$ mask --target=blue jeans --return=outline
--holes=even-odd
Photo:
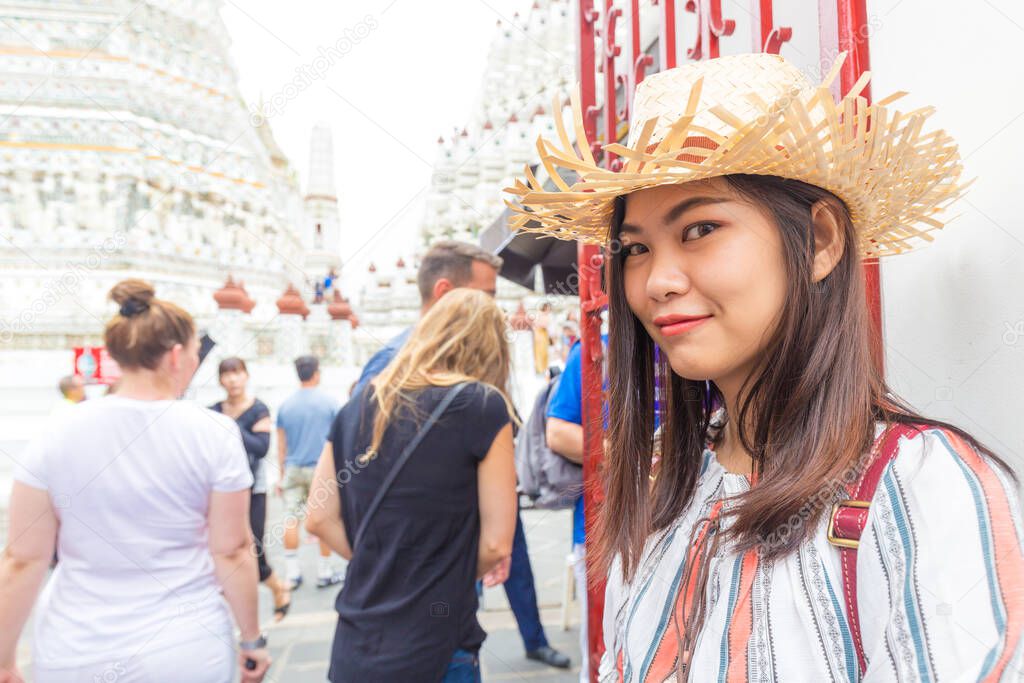
[[[481,683],[481,676],[478,653],[466,651],[468,650],[459,649],[454,653],[444,677],[441,683]]]
[[[549,645],[540,621],[535,588],[522,521],[517,508],[517,515],[510,566],[509,576],[504,585],[507,598],[516,619],[526,652],[532,651]]]

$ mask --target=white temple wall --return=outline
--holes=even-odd
[[[964,199],[956,203],[948,215],[959,216],[940,232],[935,243],[883,265],[883,302],[888,376],[895,389],[926,414],[949,420],[968,430],[998,453],[1024,467],[1024,422],[1020,418],[1024,372],[1024,234],[1019,203],[1024,189],[1018,160],[1024,144],[1024,64],[1018,48],[1024,36],[1024,5],[1018,2],[942,3],[942,12],[927,0],[869,1],[867,9],[878,25],[871,38],[875,94],[907,90],[904,107],[936,106],[935,123],[951,132],[959,142],[967,179],[977,178]]]

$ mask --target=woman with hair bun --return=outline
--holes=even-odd
[[[10,502],[9,544],[0,558],[0,681],[22,681],[15,662],[16,644],[42,585],[55,550],[61,559],[43,591],[35,617],[32,664],[34,680],[43,683],[117,679],[121,682],[163,680],[219,683],[235,679],[240,662],[242,681],[261,681],[270,664],[257,615],[257,567],[247,515],[252,477],[235,420],[180,399],[199,364],[195,324],[189,314],[177,305],[156,298],[152,285],[139,280],[124,280],[109,294],[120,310],[106,325],[104,343],[123,371],[117,394],[84,404],[74,415],[31,444],[20,457]],[[237,656],[234,625],[240,630]]]

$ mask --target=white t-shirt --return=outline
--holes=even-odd
[[[57,542],[59,562],[40,598],[35,624],[34,660],[44,666],[74,666],[129,657],[141,647],[158,648],[231,632],[229,611],[220,593],[208,544],[207,514],[211,493],[248,490],[253,482],[237,425],[228,417],[186,401],[145,401],[112,396],[83,403],[25,450],[15,474],[17,481],[48,491],[60,523]]]

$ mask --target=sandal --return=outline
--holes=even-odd
[[[275,593],[274,598],[275,602],[274,615],[274,619],[275,623],[282,621],[287,615],[290,609],[291,603],[291,590],[285,587],[279,593]],[[280,595],[286,596],[286,601],[282,604],[278,605],[277,602]]]

